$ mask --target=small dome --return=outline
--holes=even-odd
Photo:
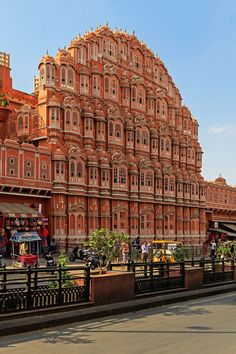
[[[219,177],[215,179],[214,183],[222,185],[227,185],[226,180],[226,179],[221,176],[219,176]]]
[[[72,57],[68,51],[67,49],[60,49],[57,53],[56,58],[55,58],[57,62],[61,63],[62,62],[66,62],[66,63],[70,62],[73,66],[74,65],[74,61]]]

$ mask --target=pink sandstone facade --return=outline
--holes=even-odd
[[[6,109],[0,108],[1,140],[0,145],[0,169],[1,189],[0,200],[18,200],[29,205],[38,202],[42,204],[43,212],[49,219],[50,234],[62,245],[71,245],[77,240],[83,240],[92,231],[103,226],[127,233],[133,238],[140,234],[142,239],[162,238],[169,239],[176,238],[186,244],[199,245],[205,240],[207,225],[214,213],[236,220],[236,189],[223,184],[207,183],[201,175],[202,150],[198,140],[198,123],[186,106],[182,105],[182,98],[163,62],[134,35],[110,30],[108,26],[102,26],[95,30],[73,39],[68,48],[60,49],[54,58],[46,54],[39,63],[39,76],[35,78],[35,95],[28,95],[12,88],[8,54],[2,54],[0,65],[1,86],[0,91],[5,93],[11,105]],[[216,194],[220,196],[215,202]]]

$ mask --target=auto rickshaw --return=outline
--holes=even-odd
[[[172,263],[176,261],[173,252],[174,254],[174,250],[178,247],[182,247],[183,243],[179,241],[165,240],[155,240],[152,242],[153,254],[153,261],[156,262],[170,262]]]

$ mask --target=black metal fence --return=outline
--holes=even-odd
[[[89,267],[81,266],[67,268],[59,267],[47,269],[49,268],[33,268],[29,267],[26,269],[6,269],[0,270],[0,313],[21,311],[26,310],[37,309],[89,301],[89,291],[90,271]]]
[[[117,264],[119,263],[114,263],[110,265],[110,270],[129,271],[134,272],[135,276],[135,294],[142,294],[180,288],[184,287],[184,262],[174,263],[150,262],[151,263],[133,262]]]
[[[230,281],[234,280],[234,260],[233,260],[226,262],[223,260],[219,261],[213,260],[201,260],[200,262],[200,266],[202,266],[204,270],[203,284],[207,285],[217,283]]]

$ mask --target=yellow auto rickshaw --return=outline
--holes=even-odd
[[[153,256],[153,261],[156,262],[172,262],[172,263],[176,261],[174,255],[174,250],[178,247],[182,247],[182,242],[169,240],[155,240],[152,242]]]

